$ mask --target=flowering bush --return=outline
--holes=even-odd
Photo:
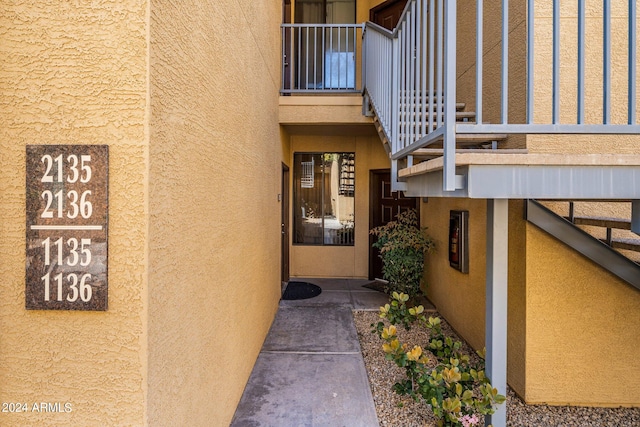
[[[398,215],[396,220],[375,228],[369,232],[379,238],[372,246],[379,249],[383,265],[383,278],[388,281],[387,292],[392,291],[403,292],[412,298],[420,294],[421,290],[420,286],[423,278],[424,262],[425,255],[433,251],[435,244],[425,233],[426,228],[419,228],[416,210],[408,210]]]
[[[480,420],[477,415],[473,414],[475,415],[469,416],[471,415],[465,415],[460,418],[459,419],[460,423],[465,427],[470,427],[479,425]]]
[[[479,423],[482,415],[495,413],[495,405],[503,403],[506,399],[493,388],[485,375],[483,354],[479,353],[480,361],[473,363],[469,355],[461,353],[461,343],[443,335],[439,318],[429,317],[428,319],[422,314],[424,310],[422,306],[407,308],[408,295],[400,293],[393,293],[391,303],[380,308],[380,317],[390,322],[388,327],[382,321],[373,326],[374,330],[384,342],[382,346],[386,359],[405,369],[406,379],[395,384],[393,390],[399,394],[408,395],[417,400],[422,399],[430,405],[441,426],[474,426]],[[396,324],[401,324],[406,328],[416,320],[429,330],[430,337],[426,352],[422,347],[415,345],[410,349],[408,344],[401,343],[397,335]],[[427,352],[436,358],[436,367],[428,367],[430,360]]]

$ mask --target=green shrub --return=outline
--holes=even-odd
[[[397,219],[386,224],[373,229],[369,232],[379,238],[372,246],[379,249],[383,265],[383,278],[388,281],[387,290],[388,294],[394,291],[404,293],[413,298],[421,293],[421,285],[423,276],[425,255],[433,251],[435,247],[433,240],[426,235],[425,228],[418,228],[417,214],[415,210],[409,210],[398,215]]]
[[[423,306],[406,308],[407,294],[393,293],[391,303],[380,308],[380,318],[388,321],[390,325],[385,328],[383,320],[374,325],[374,330],[384,342],[382,346],[386,359],[405,369],[406,379],[397,382],[393,388],[396,393],[410,396],[417,400],[421,399],[430,406],[441,426],[477,425],[483,415],[495,413],[495,405],[503,403],[506,399],[493,387],[485,376],[483,354],[479,352],[480,362],[472,362],[470,356],[461,352],[462,343],[445,336],[442,332],[440,319],[432,317],[426,318],[423,314]],[[428,329],[430,337],[426,352],[422,347],[415,345],[409,350],[409,345],[398,340],[395,324],[402,324],[406,329],[416,321]],[[429,366],[430,361],[428,353],[434,356],[437,362],[434,368]]]

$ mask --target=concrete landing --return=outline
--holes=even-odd
[[[322,294],[312,299],[292,301],[281,301],[279,310],[261,351],[237,409],[231,425],[235,427],[256,426],[286,427],[291,426],[351,426],[373,427],[379,425],[352,315],[353,308],[376,310],[388,301],[387,295],[362,287],[368,280],[338,279],[294,279],[314,283],[322,288]]]

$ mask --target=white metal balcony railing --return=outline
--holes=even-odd
[[[621,26],[619,17],[622,9],[625,32],[616,31],[615,45],[620,53],[620,44],[624,45],[626,60],[617,60],[612,69],[612,23],[611,0],[590,3],[588,37],[585,0],[577,0],[577,10],[560,9],[560,0],[533,1],[515,4],[525,9],[526,38],[525,47],[520,49],[526,57],[517,59],[526,65],[526,81],[509,81],[509,57],[519,50],[509,51],[509,36],[515,25],[509,22],[509,0],[502,0],[500,39],[501,47],[499,80],[484,81],[483,66],[486,62],[483,41],[486,29],[496,26],[484,19],[484,0],[475,0],[475,39],[468,42],[475,45],[475,123],[456,123],[456,69],[459,58],[457,39],[460,29],[456,0],[409,0],[398,25],[393,32],[371,23],[366,24],[363,46],[366,68],[364,72],[364,90],[390,144],[393,166],[397,170],[397,161],[404,158],[411,165],[411,152],[443,140],[444,174],[444,191],[455,191],[455,162],[456,134],[625,134],[640,133],[636,111],[636,0],[630,0],[625,4],[616,3],[616,25]],[[499,99],[501,116],[498,124],[483,123],[483,90],[489,85],[500,91]],[[509,85],[526,85],[526,118],[519,123],[509,117]],[[616,88],[626,85],[626,100],[615,99],[617,112],[625,101],[626,118],[612,120],[612,70],[617,76]],[[598,78],[585,79],[586,57],[600,51]],[[536,16],[545,16],[540,11],[542,7],[552,9],[552,31],[546,22],[536,27]],[[537,58],[533,51],[546,41],[552,45],[549,60]],[[542,88],[541,80],[551,82],[550,90],[544,88],[552,99],[541,104],[537,90]],[[595,101],[602,118],[594,121],[592,111],[585,120],[585,111],[594,104],[594,98],[600,96],[602,101]],[[564,49],[577,53],[573,64],[561,55],[561,37]],[[541,105],[550,105],[551,112],[533,110]],[[567,79],[577,82],[572,90],[566,91]],[[600,7],[600,16],[594,20],[594,9]],[[574,110],[567,123],[567,106]],[[575,28],[576,32],[566,37]]]
[[[361,83],[356,74],[361,60],[359,47],[364,27],[362,24],[283,24],[281,28],[282,34],[282,93],[320,93],[343,92],[361,92]]]

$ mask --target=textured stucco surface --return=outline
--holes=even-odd
[[[435,240],[436,251],[425,258],[425,275],[428,297],[436,306],[438,310],[469,344],[478,350],[485,346],[486,234],[486,200],[429,198],[427,203],[421,203],[421,225],[428,227],[427,234]],[[512,200],[509,204],[509,264],[508,355],[508,382],[517,393],[524,395],[525,375],[524,369],[526,333],[525,326],[526,303],[525,294],[525,263],[524,227],[522,220],[522,202]],[[469,274],[464,274],[450,267],[448,259],[448,238],[450,210],[467,210],[469,214]]]
[[[368,277],[369,231],[369,170],[374,169],[380,169],[389,168],[389,160],[374,130],[370,129],[365,136],[350,135],[338,136],[312,134],[291,136],[291,162],[294,152],[355,152],[356,171],[355,194],[355,246],[340,247],[336,246],[321,246],[293,245],[291,249],[291,275],[301,277],[355,277],[364,278]]]
[[[142,425],[145,421],[145,261],[146,221],[145,217],[146,133],[144,125],[147,77],[146,2],[125,0],[117,2],[68,2],[24,1],[2,2],[0,11],[0,183],[0,291],[0,401],[28,403],[30,411],[32,403],[71,403],[72,413],[0,413],[0,426],[80,425],[87,426],[122,425]],[[25,311],[25,148],[26,144],[106,144],[110,145],[109,252],[109,311],[103,312]]]
[[[281,139],[278,122],[279,63],[281,3],[244,1],[237,2],[153,1],[150,15],[151,85],[149,212],[149,421],[151,425],[227,425],[230,421],[277,308],[280,291],[280,211]]]
[[[508,381],[511,387],[529,403],[539,403],[608,406],[638,406],[637,375],[640,369],[637,359],[637,338],[640,334],[640,319],[636,314],[640,308],[640,295],[637,291],[523,219],[523,205],[521,201],[510,201],[509,244]],[[486,202],[482,200],[431,199],[421,207],[422,223],[429,227],[429,234],[436,239],[437,252],[427,257],[428,296],[451,325],[475,348],[484,347],[485,256]],[[469,274],[464,275],[449,267],[447,257],[447,235],[449,210],[469,210]]]
[[[638,331],[638,292],[524,221],[521,201],[511,201],[510,206],[509,239],[509,317],[508,380],[513,389],[528,401],[538,403],[604,405],[638,405],[635,379],[640,371],[636,362],[620,364],[619,360],[637,359],[633,351]],[[431,200],[423,206],[422,219],[443,249],[428,259],[429,295],[449,322],[476,348],[484,346],[485,230],[485,201]],[[638,135],[526,135],[526,146],[530,153],[638,153]],[[548,123],[551,119],[552,12],[549,3],[536,3],[535,16],[538,31],[535,43],[535,122]],[[602,4],[589,3],[587,7],[586,104],[586,123],[602,123],[602,18]],[[561,4],[561,123],[576,123],[576,50],[575,1]],[[524,119],[525,88],[524,60],[525,56],[526,16],[524,3],[511,2],[510,15],[510,67],[509,118],[513,123]],[[617,2],[612,9],[612,123],[626,123],[626,75],[626,6]],[[467,102],[467,110],[473,110],[475,101],[475,9],[459,5],[458,64],[458,102]],[[470,237],[471,262],[469,275],[460,274],[448,267],[446,248],[448,210],[464,208],[471,212]],[[499,5],[485,3],[484,82],[499,82],[500,48]],[[483,121],[498,122],[500,112],[499,93],[495,85],[485,83]],[[620,204],[581,203],[577,209],[584,214],[629,217]],[[507,147],[520,147],[523,141],[510,136]]]
[[[281,96],[279,102],[279,122],[284,125],[325,125],[348,124],[372,124],[373,118],[362,115],[362,106],[363,100],[360,94],[345,96]]]
[[[588,2],[585,9],[585,32],[586,36],[585,61],[585,123],[602,123],[603,107],[603,20],[603,3]],[[553,90],[552,77],[552,32],[553,14],[551,2],[538,2],[535,7],[536,36],[534,49],[535,55],[535,122],[550,122],[552,111],[552,94]],[[573,2],[564,2],[560,8],[561,31],[560,36],[560,118],[562,123],[576,123],[577,87],[577,5]],[[612,123],[626,123],[627,77],[628,4],[624,2],[611,2],[611,92],[611,115]]]
[[[637,380],[640,369],[637,340],[640,335],[640,293],[636,290],[532,225],[527,223],[527,398],[531,403],[574,404],[613,406],[640,406],[640,385]]]
[[[587,41],[585,55],[585,123],[603,123],[603,96],[602,3],[587,3],[585,24]],[[624,2],[611,2],[611,89],[608,93],[611,97],[611,123],[622,124],[627,123],[627,99],[628,93],[627,76],[628,10]],[[535,15],[537,34],[535,41],[535,110],[534,120],[539,123],[550,123],[552,112],[552,99],[553,84],[551,71],[552,63],[552,11],[549,3],[538,3],[535,9]],[[560,123],[577,123],[577,29],[576,18],[577,14],[575,4],[563,3],[560,9],[561,32],[560,75]],[[528,135],[527,140],[527,148],[532,152],[542,152],[561,153],[565,152],[584,153],[637,153],[640,139],[637,135],[600,136],[586,135]],[[635,55],[640,54],[639,46]]]
[[[482,123],[502,123],[501,101],[502,33],[502,13],[501,2],[484,2],[484,15],[482,57],[483,77],[484,83],[482,89]],[[509,2],[509,59],[508,118],[511,123],[524,123],[526,115],[526,87],[524,83],[526,78],[526,2]],[[477,112],[476,97],[476,73],[477,69],[476,52],[476,3],[458,2],[457,49],[457,86],[456,101],[466,104],[465,110]],[[525,137],[521,135],[512,135],[499,145],[503,148],[525,148]]]

